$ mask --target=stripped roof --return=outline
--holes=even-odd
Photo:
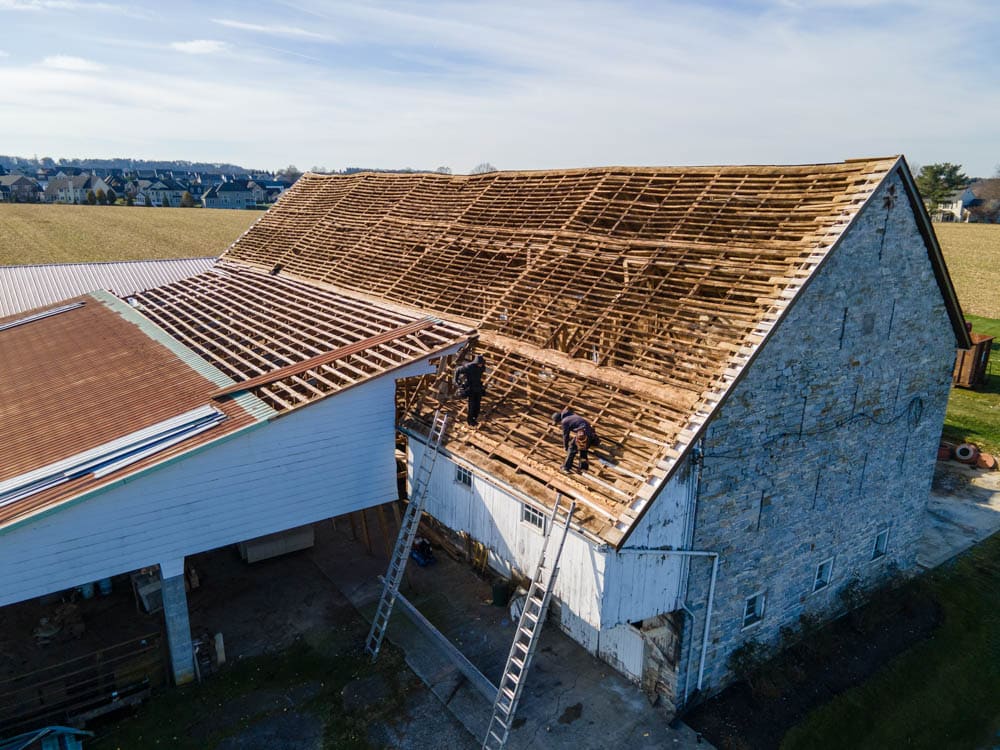
[[[134,295],[140,312],[278,412],[294,409],[425,358],[446,353],[465,341],[474,331],[467,327],[402,310],[394,305],[381,304],[230,263],[219,263],[208,272]],[[216,396],[235,390],[227,387]]]
[[[0,462],[0,487],[9,493],[0,504],[0,527],[8,526],[75,497],[267,418],[273,412],[250,397],[215,404],[210,394],[230,381],[149,323],[127,305],[106,292],[82,296],[39,313],[0,318],[0,433],[4,436]],[[209,405],[225,417],[198,434],[116,469],[113,461],[101,471],[82,473],[36,491],[29,489],[32,478],[90,450],[99,455],[114,442],[200,409]]]
[[[10,266],[0,266],[0,316],[11,315],[47,305],[96,290],[107,290],[122,298],[145,289],[165,284],[203,272],[215,262],[215,258],[184,258],[179,259]]]
[[[604,540],[620,545],[792,300],[882,181],[895,169],[907,172],[901,158],[884,158],[822,165],[682,168],[610,168],[465,176],[374,174],[343,176],[306,175],[221,258],[288,276],[475,326],[489,366],[489,395],[478,430],[455,427],[446,447],[543,503],[555,488],[570,492],[585,506],[580,525]],[[568,404],[596,423],[605,443],[597,471],[578,478],[560,477],[561,434],[549,424],[551,413]],[[401,387],[402,425],[421,433],[442,394],[439,381],[426,377]]]

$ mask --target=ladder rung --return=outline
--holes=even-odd
[[[515,695],[515,691],[507,688],[502,688],[501,691],[507,698],[513,702]]]
[[[529,648],[528,646],[519,642],[514,644],[514,647],[526,653],[528,652]]]
[[[520,677],[509,673],[503,679],[512,683],[516,686],[520,682]]]
[[[502,743],[503,741],[503,737],[490,730],[490,735],[495,738],[500,742]]]
[[[533,634],[534,631],[532,629],[525,627],[523,627],[519,629],[519,633],[525,634],[526,635],[530,638]]]
[[[510,660],[519,670],[523,670],[524,666],[524,662],[520,660],[513,656],[511,656]]]

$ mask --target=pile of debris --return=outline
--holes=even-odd
[[[977,445],[970,443],[955,444],[943,441],[939,445],[937,460],[942,461],[953,460],[982,469],[993,470],[997,468],[998,460],[995,455],[981,451]]]

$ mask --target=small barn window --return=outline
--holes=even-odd
[[[814,581],[813,592],[820,591],[828,586],[832,578],[833,558],[831,558],[822,562],[817,566]]]
[[[886,555],[888,542],[889,530],[885,529],[877,534],[874,541],[871,559],[873,561],[880,559]]]
[[[545,517],[541,512],[530,506],[522,503],[521,521],[536,527],[544,533],[545,527]]]
[[[472,480],[472,475],[470,470],[461,466],[456,466],[455,477],[455,482],[467,488],[471,488],[473,483]]]
[[[742,625],[744,629],[756,624],[763,619],[765,602],[765,597],[764,593],[760,592],[749,597],[745,600],[745,604]]]

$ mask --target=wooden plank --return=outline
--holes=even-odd
[[[429,638],[449,659],[463,676],[468,680],[470,685],[488,701],[492,703],[496,699],[498,690],[459,650],[428,620],[420,613],[418,609],[401,594],[397,592],[396,603],[400,605],[403,612],[417,628]],[[384,578],[379,575],[379,580],[384,583]]]

